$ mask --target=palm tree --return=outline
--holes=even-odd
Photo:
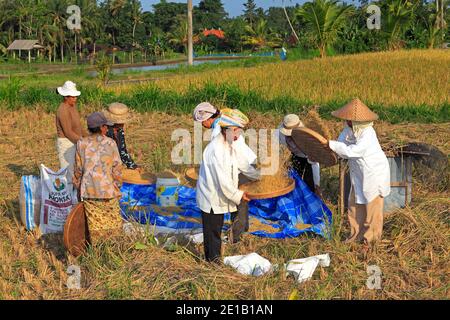
[[[180,15],[175,18],[178,22],[176,28],[169,33],[168,38],[168,42],[173,45],[177,47],[183,47],[183,52],[187,54],[187,43],[188,25],[184,15]]]
[[[51,19],[54,26],[58,28],[58,33],[60,49],[61,61],[64,62],[64,44],[66,40],[65,35],[65,29],[67,28],[66,21],[66,10],[67,6],[64,0],[50,0],[48,3],[49,12],[49,16]]]
[[[309,31],[313,36],[314,41],[318,49],[319,49],[321,58],[325,57],[327,48],[328,48],[335,43],[338,37],[338,30],[347,22],[347,18],[353,13],[353,7],[346,5],[339,5],[337,0],[314,0],[313,2],[309,2],[298,8],[296,12],[296,15],[303,18]]]
[[[131,56],[131,62],[133,65],[134,61],[134,48],[138,46],[135,40],[135,33],[137,25],[143,23],[142,9],[141,6],[140,2],[136,0],[132,0],[131,7],[131,13],[130,11],[131,18],[133,22],[133,29],[132,36],[133,40]]]
[[[382,32],[387,36],[388,49],[393,50],[398,49],[402,47],[402,37],[407,29],[410,27],[413,22],[415,17],[414,10],[416,9],[418,2],[414,2],[411,0],[390,0],[385,9],[386,13],[386,17],[382,25]]]
[[[267,25],[267,21],[263,19],[259,19],[253,26],[249,25],[245,26],[245,30],[248,35],[242,36],[243,44],[252,46],[253,50],[257,49],[270,48],[280,46],[281,42],[280,36],[272,31]]]

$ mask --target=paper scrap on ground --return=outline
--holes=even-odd
[[[330,259],[329,254],[324,254],[320,255],[312,256],[307,258],[290,260],[286,265],[287,274],[293,274],[299,284],[300,283],[310,279],[312,276],[317,266],[319,265],[322,267],[328,267],[330,264]]]
[[[191,241],[196,244],[200,244],[203,243],[204,239],[203,238],[203,233],[197,233],[199,234],[189,235],[186,237],[188,238],[190,242]]]
[[[266,259],[262,257],[256,253],[250,253],[252,254],[226,257],[224,259],[224,264],[232,267],[236,269],[240,273],[246,275],[260,276],[271,271],[272,269],[272,264]]]

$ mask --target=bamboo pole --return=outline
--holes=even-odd
[[[345,174],[346,166],[344,160],[340,159],[339,160],[339,192],[338,207],[338,211],[340,216],[339,233],[341,232],[344,219],[344,201],[345,187],[344,183],[345,179]]]

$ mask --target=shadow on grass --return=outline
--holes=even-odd
[[[12,172],[19,178],[23,176],[30,175],[39,175],[39,173],[38,169],[31,170],[25,166],[24,165],[8,164],[6,167]]]

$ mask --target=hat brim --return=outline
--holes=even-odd
[[[106,118],[113,124],[125,124],[129,122],[131,120],[130,115],[131,114],[127,113],[123,115],[115,115],[110,112],[107,110],[103,110],[103,112]]]
[[[292,129],[287,129],[283,127],[282,128],[281,126],[280,131],[284,136],[291,136],[292,134]]]
[[[64,88],[62,87],[58,87],[57,90],[58,94],[65,97],[68,96],[72,96],[76,97],[80,96],[81,92],[76,90],[70,91],[72,90],[64,90]]]

